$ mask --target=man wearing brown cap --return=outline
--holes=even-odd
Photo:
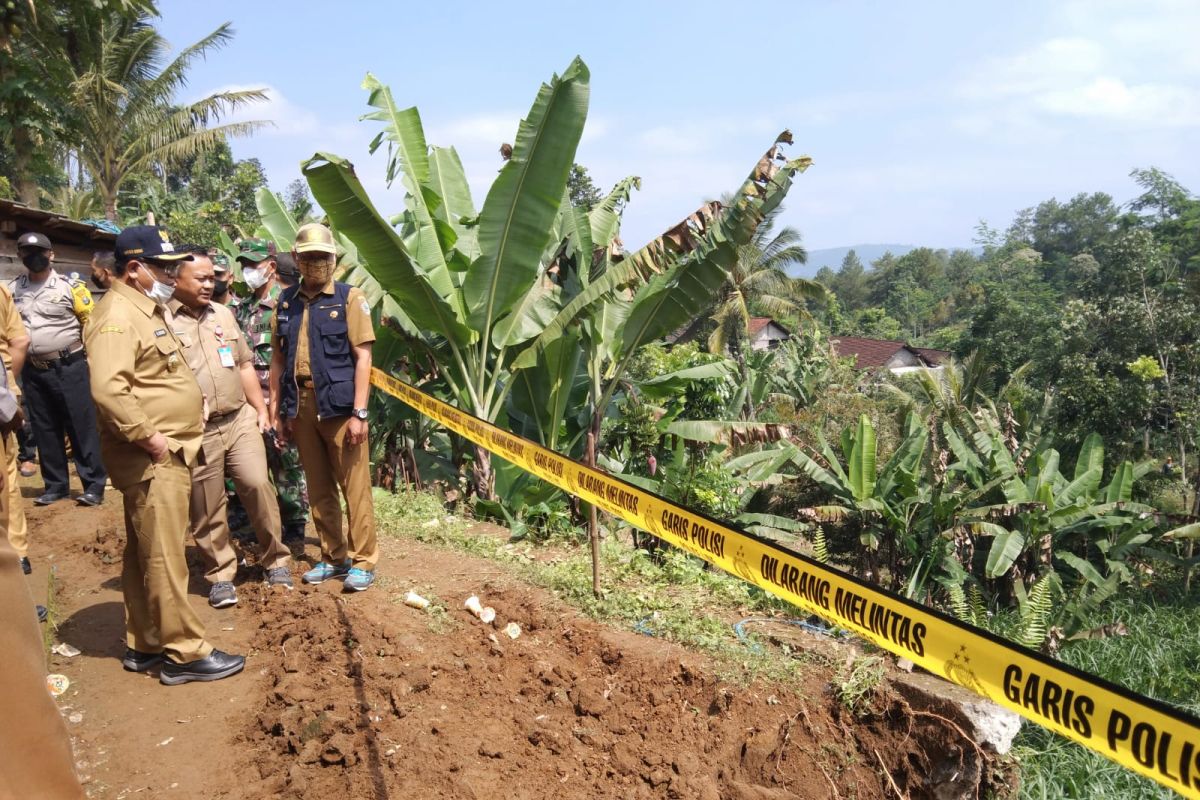
[[[274,347],[270,370],[272,407],[281,439],[295,439],[306,475],[314,521],[321,544],[321,561],[302,576],[305,583],[316,584],[332,578],[344,578],[344,591],[363,591],[373,584],[378,554],[370,481],[367,424],[373,333],[369,305],[362,290],[333,280],[337,252],[331,232],[321,224],[306,224],[298,230],[293,251],[302,279],[300,284],[283,292],[273,321]],[[348,509],[348,534],[343,531],[340,505],[336,486],[342,490]]]
[[[252,354],[230,310],[211,301],[214,281],[213,265],[208,254],[194,251],[192,260],[180,263],[174,298],[168,306],[174,314],[175,331],[184,344],[185,358],[196,377],[204,399],[205,425],[202,446],[204,464],[193,471],[190,512],[193,535],[209,566],[205,577],[212,583],[208,602],[217,609],[237,604],[234,582],[239,560],[230,542],[225,483],[228,474],[249,516],[260,546],[260,560],[268,585],[293,588],[289,571],[290,553],[281,541],[281,525],[275,493],[267,472],[267,459],[262,433],[272,426],[252,363]]]
[[[205,640],[203,625],[190,606],[184,540],[188,526],[192,468],[196,465],[203,438],[203,399],[197,381],[185,362],[182,343],[175,333],[166,304],[172,299],[179,262],[193,256],[175,251],[164,231],[152,226],[134,226],[117,235],[113,287],[98,304],[85,334],[92,364],[91,391],[101,424],[101,451],[114,487],[123,493],[127,539],[121,576],[126,612],[126,651],[124,668],[141,673],[161,664],[160,681],[166,685],[222,679],[242,671],[245,659],[216,650]]]

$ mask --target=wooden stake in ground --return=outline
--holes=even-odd
[[[589,522],[588,527],[592,566],[592,581],[594,597],[599,598],[601,593],[600,584],[600,553],[597,510],[595,504],[589,504]],[[586,457],[586,465],[594,468],[596,461],[596,441],[600,419],[599,414],[595,414],[587,436]]]

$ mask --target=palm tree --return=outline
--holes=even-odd
[[[774,226],[781,209],[777,209],[768,214],[750,242],[738,249],[737,258],[716,300],[711,317],[716,326],[708,341],[710,351],[716,353],[728,352],[738,364],[744,379],[749,379],[745,356],[752,310],[762,312],[773,317],[808,316],[802,304],[805,299],[822,299],[826,290],[814,281],[788,276],[786,267],[807,262],[807,252],[801,243],[801,233],[788,225],[775,233]]]
[[[182,106],[173,104],[177,92],[187,86],[188,71],[196,60],[229,43],[234,33],[227,22],[168,62],[169,45],[144,16],[132,19],[110,14],[91,35],[95,37],[95,56],[75,74],[72,92],[78,115],[78,155],[102,199],[106,218],[117,221],[117,195],[128,176],[139,171],[153,170],[204,151],[230,136],[247,136],[268,123],[257,121],[217,124],[221,118],[245,105],[266,99],[263,89],[222,91]]]

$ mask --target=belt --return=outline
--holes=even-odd
[[[65,366],[86,358],[86,351],[82,342],[60,351],[49,357],[28,356],[27,363],[38,370],[45,371],[57,366]]]
[[[296,383],[299,388],[314,388],[315,386],[312,376],[296,376]]]
[[[242,410],[238,408],[236,409],[218,414],[210,414],[207,420],[207,424],[211,424],[223,421],[235,415]]]

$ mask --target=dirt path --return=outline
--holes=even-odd
[[[204,603],[205,586],[193,581],[194,602],[216,646],[248,655],[246,673],[229,681],[166,688],[154,676],[125,673],[117,660],[123,649],[119,564],[123,541],[119,493],[112,492],[101,509],[85,509],[66,503],[31,511],[35,590],[44,597],[47,570],[55,567],[60,639],[83,651],[74,659],[52,656],[51,669],[69,676],[72,687],[59,700],[74,738],[80,770],[90,797],[285,798],[589,798],[882,798],[915,788],[930,748],[961,748],[936,732],[927,736],[896,706],[870,722],[845,715],[827,691],[829,676],[816,670],[806,686],[735,685],[718,680],[706,659],[668,643],[590,622],[543,592],[518,582],[496,564],[404,539],[386,538],[379,585],[367,594],[344,597],[334,584],[270,594],[245,572],[239,607],[217,612]],[[462,598],[477,592],[499,613],[495,626],[484,626],[461,609]],[[447,612],[416,611],[398,602],[410,587],[441,601]],[[512,620],[522,627],[521,637],[510,640],[501,628]],[[317,555],[310,536],[303,561]]]

